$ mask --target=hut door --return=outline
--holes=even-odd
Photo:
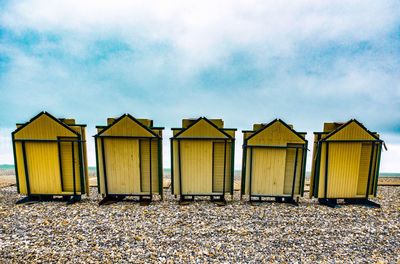
[[[140,192],[148,194],[150,193],[159,193],[158,186],[158,142],[154,140],[144,139],[140,141]],[[152,183],[150,186],[150,181]]]
[[[121,138],[108,138],[104,140],[104,146],[107,152],[105,156],[106,160],[106,166],[107,188],[109,194],[140,194],[140,178],[139,155],[139,142],[137,139]]]
[[[74,181],[75,183],[75,191],[80,193],[80,177],[79,154],[78,142],[65,141],[60,141],[58,144],[59,152],[58,154],[60,166],[59,172],[61,175],[60,177],[62,192],[74,192]]]
[[[253,195],[261,194],[259,195],[265,195],[278,196],[283,195],[284,189],[285,170],[286,158],[286,149],[282,148],[253,148],[252,174],[251,193]]]
[[[23,142],[25,150],[26,161],[26,165],[25,170],[27,171],[29,179],[29,188],[31,194],[58,194],[61,188],[60,177],[60,172],[58,164],[58,158],[57,143],[51,142]]]
[[[359,169],[359,173],[357,189],[357,195],[361,195],[365,196],[367,191],[367,186],[368,182],[370,165],[374,165],[373,160],[370,164],[371,157],[372,146],[371,143],[362,143],[361,149],[360,162]],[[371,188],[372,181],[370,181],[370,186]],[[371,173],[373,173],[372,167],[371,169]]]
[[[181,170],[182,192],[183,195],[189,194],[208,194],[212,193],[212,141],[204,140],[182,140],[180,144],[181,158]]]
[[[223,142],[213,142],[213,186],[212,184],[213,193],[221,193],[223,192],[223,188],[224,172],[225,174],[225,183],[226,183],[229,178],[228,175],[229,171],[226,170],[226,157],[227,153],[225,151],[226,144]],[[225,190],[227,186],[226,184],[225,184]],[[224,160],[225,157],[225,162]],[[224,170],[225,167],[225,171]]]
[[[328,174],[327,178],[328,182],[327,187],[327,198],[352,198],[356,196],[358,180],[359,180],[359,174],[361,151],[361,143],[351,143],[347,142],[343,143],[329,143],[328,162]],[[320,182],[320,193],[324,195],[325,177],[321,177]],[[321,171],[322,175],[325,175],[325,161],[324,157],[321,161]],[[326,147],[322,149],[325,151]]]
[[[300,186],[301,174],[302,162],[301,164],[302,158],[303,150],[301,145],[289,144],[287,145],[292,147],[291,148],[287,148],[286,157],[285,175],[284,190],[284,194],[287,195],[292,195],[293,180],[295,180],[295,183],[294,194],[300,194]],[[298,148],[297,149],[297,161],[296,158],[296,150],[295,146],[300,147]],[[296,167],[296,175],[294,175],[295,169],[295,165]]]

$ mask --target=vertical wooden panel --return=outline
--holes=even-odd
[[[359,167],[359,171],[357,187],[357,195],[366,195],[369,172],[369,167],[371,155],[372,147],[371,143],[362,143],[361,150]]]
[[[345,143],[332,143],[329,145],[328,168],[328,186],[327,198],[350,198],[356,196],[360,162],[361,147],[361,143],[351,143],[347,142]]]
[[[222,141],[218,142],[213,142],[213,175],[214,173],[213,182],[213,192],[223,192],[224,165],[225,164],[225,188],[225,192],[230,190],[231,182],[231,143],[228,141],[226,144],[226,154],[225,151],[225,142]],[[225,157],[225,163],[224,162],[224,155]]]
[[[95,144],[97,144],[97,156],[99,167],[97,168],[99,175],[99,183],[97,184],[100,184],[100,193],[103,195],[107,194],[106,193],[105,186],[104,173],[103,158],[102,149],[102,145],[101,138],[96,138],[95,140]]]
[[[59,143],[61,155],[62,179],[63,192],[73,192],[74,188],[74,179],[73,172],[74,174],[73,166],[72,162],[74,162],[75,176],[75,187],[76,193],[81,193],[80,165],[79,160],[79,154],[78,143],[76,142],[73,143],[64,141]],[[74,144],[74,159],[73,161],[72,148],[72,144]]]
[[[141,163],[141,192],[146,193],[150,193],[150,148],[148,139],[140,140],[141,160],[140,165]],[[158,154],[157,141],[153,140],[151,144],[151,159],[152,189],[152,193],[158,193]]]
[[[57,143],[51,142],[50,143],[44,142],[42,143],[34,142],[25,143],[26,149],[27,161],[29,177],[30,188],[31,194],[56,194],[61,193],[61,184],[59,167],[58,158],[58,150]]]
[[[250,188],[249,189],[250,183],[250,173],[251,159],[250,155],[251,151],[251,148],[247,148],[246,151],[246,171],[245,188],[245,194],[249,194]]]
[[[213,192],[223,192],[223,188],[224,168],[224,146],[225,146],[224,142],[213,142]]]
[[[291,195],[292,191],[293,182],[294,170],[295,163],[296,149],[294,148],[288,148],[287,150],[286,159],[285,170],[284,189],[283,194],[287,195]],[[302,163],[301,165],[302,157],[302,149],[300,148],[299,147],[297,156],[296,173],[295,183],[294,194],[299,196],[300,192],[300,185],[301,173]]]
[[[207,140],[181,140],[181,162],[182,176],[182,194],[205,194],[212,193],[212,142]]]
[[[90,193],[89,175],[88,168],[87,152],[86,137],[86,129],[85,127],[81,127],[81,137],[82,141],[85,141],[82,144],[82,151],[84,170],[85,179],[86,187],[85,185],[86,191],[86,195],[89,195]]]
[[[231,186],[232,182],[231,177],[234,177],[234,174],[231,172],[232,168],[231,164],[232,162],[231,157],[232,149],[231,142],[229,141],[227,141],[226,148],[226,163],[225,161],[226,166],[226,170],[225,185],[225,192],[228,192],[231,188]]]
[[[252,184],[251,189],[252,195],[282,195],[284,188],[285,167],[286,161],[286,149],[266,148],[254,148],[253,151],[252,169],[253,173],[252,178]]]
[[[320,145],[321,151],[320,149],[321,156],[319,164],[319,169],[318,188],[318,197],[324,197],[325,193],[324,191],[325,181],[325,168],[326,158],[325,160],[326,152],[326,144],[324,143]],[[330,175],[327,176],[330,177]]]
[[[25,173],[24,163],[22,149],[22,143],[20,142],[15,142],[15,146],[16,156],[18,167],[18,176],[20,193],[26,195],[27,193],[27,191]]]
[[[314,196],[314,192],[317,190],[314,190],[314,183],[316,180],[314,176],[315,173],[317,169],[316,167],[317,163],[316,161],[317,157],[318,145],[317,143],[320,135],[316,134],[314,136],[313,150],[312,155],[312,163],[311,170],[310,185],[309,198],[311,198]]]
[[[140,193],[140,182],[139,159],[139,151],[138,140],[108,138],[104,140],[106,155],[106,159],[107,185],[109,194],[135,194]]]

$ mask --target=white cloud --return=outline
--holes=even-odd
[[[48,110],[58,116],[67,114],[92,127],[103,122],[107,116],[116,116],[125,112],[152,118],[160,125],[179,124],[181,118],[202,115],[224,118],[228,126],[247,130],[254,122],[268,122],[278,116],[292,123],[300,130],[320,130],[324,121],[344,121],[355,116],[373,130],[387,130],[388,125],[400,119],[400,68],[398,40],[393,44],[393,35],[400,23],[400,3],[396,1],[374,1],[370,0],[332,1],[305,0],[299,1],[263,1],[259,0],[239,1],[111,1],[87,0],[55,1],[33,0],[29,1],[11,1],[5,4],[0,15],[0,26],[11,32],[23,43],[25,34],[39,33],[39,40],[28,48],[22,43],[15,44],[12,40],[0,39],[0,55],[5,54],[12,59],[9,68],[0,74],[0,127],[12,125],[7,116],[13,123],[26,120],[40,110]],[[259,80],[235,86],[228,81],[236,72],[230,70],[230,57],[237,52],[250,53],[252,70],[260,72]],[[132,51],[113,54],[103,60],[90,62],[90,58],[101,52],[96,49],[96,43],[103,40],[116,40],[128,46]],[[199,83],[198,74],[212,66],[220,69],[221,88]],[[382,171],[400,171],[400,166],[396,160],[398,143],[388,143],[389,150],[382,162]],[[373,47],[368,51],[352,54],[352,50],[359,51],[358,45],[364,42]],[[11,158],[3,150],[0,162]],[[238,147],[236,166],[240,167],[240,148]],[[60,38],[54,42],[47,40],[48,35]],[[93,148],[89,157],[94,164]],[[344,49],[344,53],[336,51],[337,47]]]
[[[311,46],[329,42],[380,41],[381,37],[394,28],[399,19],[400,4],[395,1],[295,1],[211,1],[101,1],[55,1],[34,0],[30,1],[16,1],[7,6],[1,20],[2,24],[22,33],[26,29],[36,30],[40,32],[51,32],[62,33],[66,36],[78,37],[83,43],[93,38],[118,37],[136,45],[139,40],[154,41],[166,41],[178,50],[189,64],[217,62],[235,48],[239,47],[256,49],[268,56],[289,56],[295,52],[298,46],[305,42]]]

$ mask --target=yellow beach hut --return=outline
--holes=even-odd
[[[37,200],[50,200],[57,196],[61,196],[69,203],[73,203],[81,199],[81,195],[89,192],[87,160],[86,139],[85,129],[86,125],[76,124],[74,119],[58,119],[46,112],[41,112],[26,123],[21,124],[17,124],[17,128],[12,134],[12,140],[18,193],[28,195],[16,203],[20,203]]]
[[[173,136],[171,139],[171,161],[172,193],[175,195],[180,195],[180,201],[185,202],[193,200],[195,196],[210,196],[211,200],[221,203],[225,203],[225,193],[233,194],[234,164],[234,153],[235,133],[236,129],[224,128],[223,120],[219,119],[208,119],[204,116],[197,119],[184,119],[182,122],[182,128],[173,128]]]
[[[163,193],[162,184],[163,173],[162,168],[162,133],[163,127],[154,127],[151,119],[137,119],[127,113],[118,118],[108,118],[107,126],[97,126],[98,132],[95,136],[96,158],[98,185],[99,192],[104,198],[99,204],[108,204],[125,198],[126,196],[139,197],[139,201],[143,204],[147,204],[152,201],[153,195],[158,194],[162,197]]]
[[[347,203],[355,203],[378,207],[380,206],[368,199],[376,196],[380,159],[383,142],[377,133],[370,131],[354,118],[346,123],[324,123],[324,132],[318,132],[314,133],[314,146],[310,188],[310,197],[318,198],[320,203],[333,207],[337,206],[337,199],[343,199]]]
[[[252,130],[247,130],[243,131],[243,149],[242,174],[241,195],[249,195],[250,202],[256,201],[261,202],[263,197],[274,197],[276,201],[283,201],[292,203],[297,205],[296,198],[303,195],[303,191],[305,175],[305,168],[307,152],[307,141],[305,138],[306,133],[302,132],[296,132],[292,126],[279,119],[277,119],[267,124],[255,124]]]

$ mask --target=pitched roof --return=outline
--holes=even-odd
[[[131,122],[132,126],[139,128],[143,133],[139,136],[148,137],[160,137],[160,136],[156,134],[156,133],[129,114],[123,114],[123,115],[116,119],[113,123],[109,125],[104,127],[96,136],[105,136],[109,133],[112,132],[113,128],[117,127],[120,124],[125,121],[130,122]]]
[[[301,140],[305,142],[306,140],[302,135],[297,132],[287,124],[287,123],[280,119],[275,119],[269,123],[263,126],[263,127],[256,131],[246,139],[247,141],[258,136],[261,132],[272,126],[272,125],[276,123],[280,123]],[[249,132],[251,131],[247,131],[245,132]]]
[[[321,140],[324,141],[328,141],[332,139],[332,137],[333,137],[350,126],[351,124],[355,124],[357,126],[365,132],[373,139],[371,140],[380,140],[379,137],[370,131],[361,123],[355,119],[352,119],[340,126],[336,129],[329,133],[326,137]]]
[[[187,134],[192,130],[193,130],[198,126],[204,126],[204,128],[208,128],[213,130],[214,131],[219,135],[218,138],[221,138],[232,139],[232,137],[220,128],[218,128],[215,124],[205,117],[200,117],[194,122],[186,128],[183,129],[176,134],[173,138],[186,138],[185,134]],[[203,135],[192,135],[189,137],[198,137],[200,138],[205,136]],[[214,135],[210,135],[206,137],[215,137],[215,133]]]
[[[49,118],[53,121],[60,125],[64,128],[70,132],[72,132],[75,136],[79,136],[79,133],[74,130],[60,120],[55,117],[49,113],[44,111],[42,111],[25,123],[20,126],[14,131],[11,133],[14,135],[20,132],[31,125],[32,124],[39,120],[39,118],[45,116]]]

